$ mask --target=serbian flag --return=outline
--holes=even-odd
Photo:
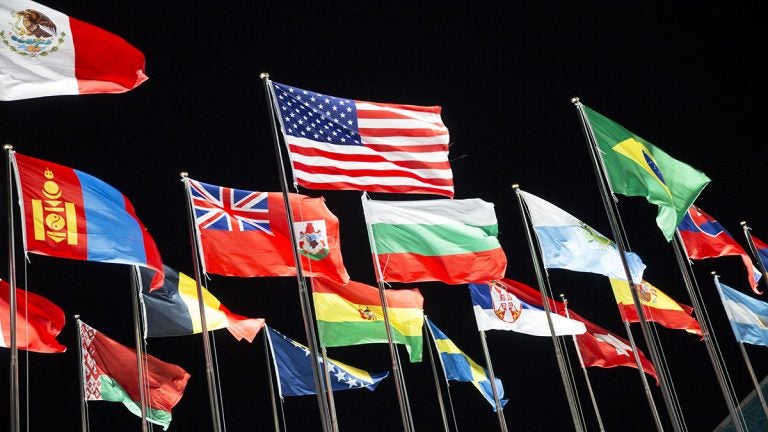
[[[192,202],[204,271],[225,276],[253,277],[268,276],[295,276],[296,272],[292,250],[292,244],[284,200],[281,193],[248,191],[213,185],[188,179],[190,198]],[[294,232],[304,274],[309,277],[322,276],[344,285],[350,280],[343,263],[340,247],[338,218],[325,206],[324,198],[313,198],[298,194],[289,194],[294,220]]]
[[[0,4],[0,100],[16,100],[49,96],[106,93],[121,93],[131,90],[146,80],[144,54],[120,37],[91,24],[80,21],[41,4],[26,0],[3,0]]]
[[[197,334],[202,332],[202,325],[196,281],[192,278],[167,266],[164,266],[165,277],[163,287],[150,292],[146,290],[142,291],[144,301],[143,305],[146,316],[148,337],[159,337]],[[233,313],[205,288],[201,287],[207,330],[210,331],[225,328],[238,340],[245,339],[252,343],[257,334],[264,325],[265,321],[261,318],[249,318]],[[144,284],[148,284],[154,273],[150,270],[141,268],[141,277]]]
[[[734,255],[740,256],[747,270],[749,283],[755,293],[762,294],[757,288],[758,283],[761,273],[753,264],[749,256],[746,252],[725,229],[719,222],[696,206],[691,205],[678,228],[686,249],[689,259],[703,259]]]
[[[673,329],[680,329],[703,337],[700,325],[692,316],[693,308],[687,305],[679,304],[659,289],[643,279],[643,283],[638,286],[638,296],[642,306],[645,317],[649,321],[655,322],[665,327]],[[620,280],[609,278],[622,320],[629,322],[640,322],[628,282]]]
[[[65,315],[62,309],[44,297],[22,289],[16,288],[17,305],[16,318],[16,325],[17,345],[19,349],[42,353],[57,353],[66,351],[66,347],[60,344],[56,339],[65,324]],[[0,347],[9,347],[11,334],[9,301],[10,287],[6,281],[0,279]]]
[[[130,201],[115,188],[88,174],[68,167],[12,152],[12,162],[16,167],[18,193],[21,199],[25,251],[55,257],[90,261],[136,265],[149,268],[156,272],[151,285],[152,289],[161,287],[163,282],[163,265],[159,251],[153,239],[136,214]]]

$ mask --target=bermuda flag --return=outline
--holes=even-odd
[[[0,100],[16,100],[49,96],[103,93],[122,93],[134,88],[146,80],[144,54],[120,37],[93,25],[78,20],[40,4],[26,0],[3,0],[0,4]]]
[[[719,222],[696,206],[691,205],[678,228],[690,259],[703,259],[734,255],[741,257],[747,270],[750,285],[756,294],[763,294],[757,288],[758,281],[761,276],[760,271],[753,265],[752,261],[746,252],[725,229]]]
[[[437,194],[452,198],[454,194],[452,171],[448,159],[449,133],[440,116],[441,107],[405,105],[359,101],[330,96],[282,84],[271,82],[274,104],[279,115],[283,134],[291,159],[294,176],[299,185],[311,189],[358,190],[373,192]]]

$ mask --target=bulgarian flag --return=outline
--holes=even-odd
[[[80,331],[82,349],[83,387],[86,401],[99,400],[122,402],[134,415],[141,416],[141,405],[136,351],[120,344],[78,320]],[[145,353],[144,360],[148,405],[146,409],[147,421],[163,426],[164,431],[168,428],[172,419],[171,410],[179,401],[182,396],[190,376],[186,371],[179,366],[164,362]]]
[[[328,347],[346,346],[373,343],[388,343],[383,317],[383,310],[378,288],[352,281],[344,285],[322,278],[312,278],[313,297],[319,337],[321,344]],[[422,358],[424,314],[423,309],[423,297],[418,289],[390,289],[385,291],[388,319],[392,329],[392,336],[395,343],[404,344],[409,354],[411,362],[420,362]]]
[[[693,310],[691,306],[679,304],[659,289],[643,279],[642,284],[638,286],[638,296],[643,307],[643,311],[646,319],[672,329],[681,329],[691,333],[703,336],[700,325],[692,315]],[[609,278],[611,285],[622,319],[629,322],[639,322],[637,310],[627,281]]]
[[[121,93],[132,89],[148,79],[145,73],[145,59],[143,53],[120,37],[91,24],[80,21],[65,14],[35,2],[26,0],[3,0],[0,4],[0,100],[16,100],[49,96],[103,93]]]
[[[364,194],[363,199],[364,214],[371,238],[373,252],[378,262],[379,280],[389,282],[441,281],[451,285],[476,282],[486,282],[504,278],[507,262],[506,257],[497,239],[498,227],[493,204],[479,199],[447,200],[379,201],[370,199]]]

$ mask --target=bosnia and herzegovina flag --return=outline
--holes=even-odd
[[[56,257],[100,262],[136,265],[152,269],[155,273],[151,285],[152,289],[159,288],[163,282],[162,260],[154,240],[138,217],[130,201],[116,189],[97,178],[69,167],[12,152],[11,157],[17,173],[17,186],[22,208],[24,228],[24,246],[26,251]]]
[[[345,285],[323,278],[312,278],[313,299],[317,323],[319,339],[324,346],[331,347],[388,342],[383,319],[383,310],[378,289],[355,281],[350,281]],[[406,345],[411,362],[418,362],[422,361],[423,339],[422,331],[424,322],[423,297],[418,289],[387,289],[385,293],[387,304],[387,314],[394,342]]]
[[[298,396],[316,394],[316,390],[314,384],[310,352],[307,347],[294,341],[267,325],[267,334],[278,379],[278,391],[280,396]],[[361,369],[353,367],[327,357],[328,383],[333,391],[347,390],[364,388],[373,391],[378,386],[379,382],[388,376],[389,372],[371,373]],[[317,356],[318,363],[322,362],[324,358]]]
[[[581,105],[599,146],[613,192],[629,196],[643,196],[651,203],[659,206],[656,221],[667,241],[671,241],[677,227],[683,218],[688,208],[695,200],[703,189],[711,180],[705,174],[686,164],[673,158],[663,151],[611,120],[584,105]]]
[[[177,336],[201,333],[202,328],[196,283],[194,279],[165,265],[165,283],[162,288],[152,291],[144,290],[143,294],[147,323],[147,337]],[[201,287],[202,291],[205,311],[206,326],[209,331],[225,328],[238,340],[246,339],[251,343],[264,324],[264,318],[249,318],[233,313],[206,289]],[[152,276],[150,271],[142,269],[141,274],[143,283],[148,283]]]

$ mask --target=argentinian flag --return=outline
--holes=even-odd
[[[545,267],[601,274],[616,279],[627,280],[620,254],[614,242],[599,233],[586,224],[554,205],[532,194],[519,190],[529,214],[541,247]],[[638,255],[628,251],[626,258],[634,283],[641,283],[645,265]]]
[[[723,304],[735,336],[738,341],[750,344],[768,346],[768,303],[753,298],[721,283],[717,283]]]

